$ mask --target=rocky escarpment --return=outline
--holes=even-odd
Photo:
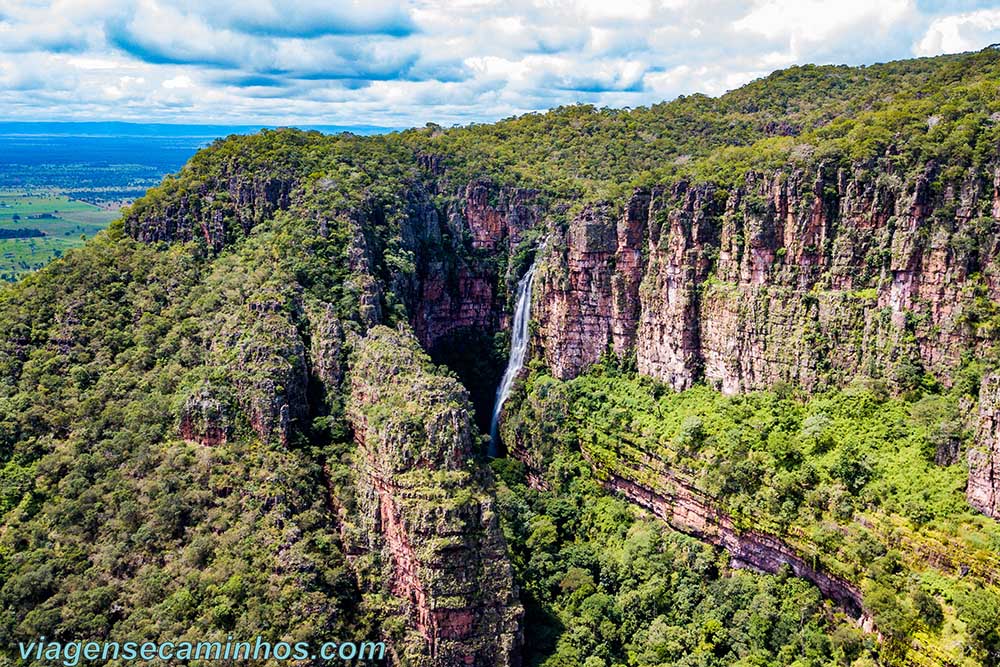
[[[611,288],[615,267],[616,235],[608,206],[588,206],[576,218],[550,253],[555,260],[543,265],[544,271],[537,277],[534,289],[544,304],[534,311],[544,345],[546,361],[557,377],[564,378],[574,375],[599,358],[612,344],[613,333],[612,322],[622,315],[611,307],[616,303]],[[625,341],[618,339],[619,346],[623,346]]]
[[[990,374],[983,378],[980,388],[976,444],[968,451],[969,477],[967,489],[967,499],[973,507],[987,515],[1000,519],[1000,375]]]
[[[605,488],[652,512],[655,516],[677,530],[724,549],[733,557],[733,565],[776,574],[783,566],[788,566],[795,575],[813,583],[827,599],[832,600],[869,630],[873,628],[873,620],[863,611],[861,591],[855,586],[814,567],[793,548],[778,538],[757,530],[739,530],[729,516],[719,510],[712,499],[670,474],[657,477],[657,488],[648,488],[612,472],[598,472]]]
[[[939,374],[946,380],[965,352],[980,350],[989,343],[978,323],[993,314],[989,304],[1000,296],[997,267],[998,239],[995,220],[1000,198],[993,174],[968,172],[955,181],[942,179],[933,163],[911,178],[886,163],[833,172],[825,168],[749,174],[741,186],[728,193],[713,186],[684,183],[634,195],[623,213],[613,216],[607,207],[586,207],[548,249],[538,281],[534,314],[540,325],[536,343],[559,378],[573,377],[609,349],[624,357],[634,352],[639,371],[681,390],[702,379],[729,393],[764,388],[783,380],[812,389],[843,382],[858,373],[882,377],[904,386],[920,369]]]
[[[272,439],[286,445],[296,424],[310,412],[307,394],[309,376],[305,345],[296,325],[293,310],[298,307],[296,303],[288,303],[283,295],[270,291],[262,291],[249,299],[232,314],[224,314],[210,343],[211,358],[218,367],[226,370],[243,414],[256,434],[264,441]]]
[[[429,349],[453,332],[465,329],[496,331],[506,309],[507,291],[503,286],[512,276],[498,274],[497,256],[508,256],[522,239],[525,232],[538,224],[542,213],[537,193],[528,189],[500,187],[487,180],[474,180],[457,193],[442,216],[425,201],[411,207],[411,222],[424,236],[434,240],[442,252],[428,252],[414,244],[413,249],[419,261],[418,273],[419,279],[418,296],[414,300],[411,321],[418,338]]]
[[[182,407],[179,425],[179,434],[186,440],[209,446],[219,445],[227,442],[232,433],[232,420],[231,409],[218,396],[211,384],[207,382],[200,385],[187,396]]]
[[[382,552],[387,586],[402,603],[401,611],[411,629],[393,648],[398,663],[415,665],[517,665],[520,661],[520,608],[487,480],[475,466],[469,402],[465,390],[453,379],[433,374],[427,367],[429,361],[413,336],[377,326],[357,345],[351,380],[349,415],[356,433],[360,533],[368,548]]]
[[[267,169],[257,169],[237,157],[222,164],[221,172],[189,191],[169,193],[176,196],[143,198],[125,217],[125,228],[132,237],[145,242],[201,239],[211,249],[218,251],[239,234],[245,235],[257,224],[273,216],[276,211],[289,208],[298,177],[290,170],[275,173],[271,164]],[[168,179],[161,188],[168,189],[175,182]]]

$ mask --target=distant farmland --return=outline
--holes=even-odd
[[[208,145],[216,138],[259,131],[261,126],[153,124],[113,122],[4,122],[0,123],[0,230],[8,230],[6,239],[0,234],[0,281],[14,281],[82,243],[105,227],[117,216],[117,209],[143,195],[148,188],[160,182],[164,175],[178,171],[197,150]],[[310,129],[328,132],[351,131],[360,134],[382,133],[390,129],[368,126],[347,127],[317,126]],[[40,235],[16,230],[38,230]]]
[[[74,199],[56,191],[35,192],[12,190],[0,190],[0,281],[11,282],[61,256],[103,229],[117,216],[119,212]]]

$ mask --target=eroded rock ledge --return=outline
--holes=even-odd
[[[729,516],[717,509],[710,498],[673,476],[661,476],[655,491],[612,472],[598,473],[606,489],[620,494],[630,501],[648,510],[676,530],[725,549],[732,555],[734,566],[775,574],[786,564],[796,576],[812,582],[824,596],[837,604],[870,631],[873,627],[872,619],[864,612],[861,591],[854,585],[830,575],[811,565],[789,545],[772,535],[757,530],[739,530]]]
[[[396,664],[448,666],[518,666],[520,662],[522,608],[518,601],[506,549],[493,504],[489,479],[475,462],[469,400],[466,391],[455,379],[435,374],[414,336],[378,325],[357,346],[351,373],[349,413],[358,445],[356,481],[362,535],[371,549],[382,552],[384,584],[402,601],[401,611],[411,628],[400,645],[394,645]]]

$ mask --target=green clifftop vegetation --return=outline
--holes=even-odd
[[[714,182],[721,197],[750,170],[811,165],[831,168],[886,159],[915,174],[935,159],[937,189],[1000,158],[1000,51],[864,67],[795,67],[717,98],[695,95],[641,109],[615,110],[576,106],[461,129],[432,126],[374,138],[280,130],[218,141],[132,206],[123,219],[82,247],[0,292],[0,647],[0,664],[17,664],[16,642],[34,639],[203,640],[256,637],[302,641],[372,639],[386,622],[399,623],[387,582],[352,566],[337,509],[355,507],[356,438],[344,407],[353,349],[374,324],[411,328],[418,271],[454,255],[520,267],[524,261],[469,247],[465,236],[431,237],[412,222],[432,209],[442,218],[473,178],[538,190],[553,225],[585,203],[606,199],[619,208],[634,188],[685,178]],[[909,397],[890,397],[870,388],[806,397],[778,391],[728,399],[702,386],[677,395],[628,373],[597,372],[564,384],[535,368],[508,426],[546,467],[547,490],[529,490],[527,469],[512,461],[497,462],[497,506],[526,613],[525,663],[590,667],[928,664],[989,665],[1000,661],[997,523],[971,514],[961,501],[962,466],[936,468],[931,460],[942,438],[969,438],[959,407],[971,384],[942,393],[930,377]],[[866,597],[888,642],[864,634],[801,579],[732,571],[726,554],[681,536],[602,491],[582,452],[627,462],[637,450],[655,453],[719,499],[725,509],[781,533],[806,529],[832,569],[866,584]],[[957,581],[924,568],[898,544],[932,537],[955,558],[968,558],[973,578]],[[905,645],[915,639],[940,662],[907,663]],[[856,511],[890,534],[887,543],[846,520]],[[983,296],[982,328],[996,327],[996,305]],[[468,463],[488,478],[482,456]],[[407,405],[404,388],[388,405]]]
[[[903,399],[890,397],[882,385],[857,385],[807,398],[788,389],[728,397],[701,386],[677,394],[650,380],[605,364],[565,384],[536,369],[513,399],[505,428],[506,441],[516,441],[536,456],[530,465],[544,471],[584,457],[593,464],[595,479],[611,471],[652,490],[665,489],[662,476],[650,473],[650,459],[711,498],[744,529],[781,536],[824,570],[860,586],[866,606],[886,640],[881,657],[892,665],[913,641],[936,648],[930,654],[960,664],[964,654],[988,664],[999,648],[995,631],[1000,596],[995,587],[1000,561],[1000,524],[973,512],[965,502],[965,467],[936,465],[935,456],[952,440],[970,439],[957,402],[970,385],[961,383],[949,393],[922,392]]]

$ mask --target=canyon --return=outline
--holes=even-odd
[[[509,308],[519,274],[499,271],[492,257],[512,257],[528,230],[542,228],[531,314],[535,324],[529,346],[558,379],[574,378],[609,353],[678,391],[702,381],[729,395],[788,383],[814,391],[846,384],[859,375],[881,379],[897,392],[905,390],[913,372],[929,372],[947,382],[965,354],[985,354],[991,341],[978,325],[1000,293],[996,262],[1000,239],[991,221],[1000,211],[1000,171],[967,174],[932,192],[929,183],[938,167],[930,163],[915,179],[874,163],[833,172],[825,168],[748,174],[743,185],[730,191],[685,181],[633,193],[620,209],[606,201],[585,205],[562,225],[553,225],[532,191],[498,186],[482,178],[457,188],[449,208],[436,210],[429,194],[446,186],[418,185],[401,194],[408,212],[402,223],[403,248],[414,258],[416,275],[387,285],[379,276],[383,253],[364,231],[370,214],[352,213],[351,261],[373,324],[381,321],[384,293],[396,289],[411,306],[409,319],[416,341],[394,338],[391,344],[419,356],[415,343],[429,350],[463,331],[495,332],[510,326]],[[373,432],[363,414],[380,404],[379,391],[354,380],[353,422],[362,458],[357,491],[368,503],[363,534],[378,535],[392,565],[393,590],[405,601],[424,647],[433,658],[499,665],[517,655],[516,605],[509,595],[483,607],[473,603],[486,568],[503,568],[503,549],[486,498],[448,514],[460,523],[441,534],[426,509],[442,502],[407,477],[410,467],[453,470],[473,453],[468,423],[449,439],[450,453],[390,463],[414,443],[405,437]],[[607,486],[681,531],[727,549],[736,564],[771,573],[787,565],[871,629],[857,585],[832,575],[775,535],[739,528],[704,495],[660,467],[654,476],[600,465],[594,467]],[[281,369],[285,394],[304,395],[306,382],[293,369],[309,365],[328,392],[335,392],[344,374],[341,347],[365,351],[390,345],[382,336],[345,343],[342,326],[328,314],[310,316],[316,332],[307,355],[302,341],[274,359],[300,359],[291,366],[268,366],[266,377]],[[977,446],[969,450],[969,504],[987,515],[1000,516],[997,378],[986,376],[980,394]],[[417,556],[421,545],[446,536],[483,535],[484,543],[464,545],[461,560],[472,569],[457,579],[473,587],[459,592],[433,588],[449,580],[440,556]],[[291,402],[248,379],[249,409],[261,437],[286,436]],[[184,436],[210,444],[225,437],[225,425],[193,426],[225,412],[203,392],[192,399]],[[279,307],[253,306],[261,328],[268,318],[279,318],[266,331],[293,331]],[[506,618],[502,643],[486,646],[481,623]],[[406,365],[397,359],[380,358],[359,374],[367,378]],[[138,239],[187,228],[181,223],[157,223]],[[539,457],[515,441],[510,453],[533,466]],[[267,197],[265,188],[258,206],[282,208],[293,203]],[[471,407],[447,417],[449,423],[468,422]],[[455,598],[466,602],[439,607],[437,600]],[[424,410],[439,400],[428,394]]]
[[[911,183],[899,175],[857,168],[854,172],[749,174],[744,185],[721,199],[715,188],[680,182],[671,187],[636,193],[617,217],[607,206],[587,207],[573,219],[541,259],[534,314],[539,326],[534,345],[556,377],[568,380],[610,352],[623,359],[634,356],[638,371],[681,391],[700,381],[730,394],[792,384],[816,391],[849,383],[854,377],[876,377],[903,391],[916,371],[931,373],[947,384],[965,355],[984,355],[993,343],[979,325],[1000,295],[997,259],[1000,243],[994,220],[1000,209],[1000,170],[966,174],[933,196],[927,184],[937,166],[931,165]],[[984,489],[995,489],[996,445],[992,383],[984,383],[979,438],[984,447],[970,451],[970,503],[991,516],[998,516],[995,503]]]
[[[995,664],[1000,499],[1000,154],[999,51],[862,67],[793,67],[716,98],[695,95],[635,110],[577,105],[470,127],[425,126],[374,138],[282,129],[218,140],[138,201],[96,238],[16,284],[0,300],[0,577],[0,634],[14,642],[39,636],[220,636],[268,632],[278,639],[385,639],[394,665],[496,667],[521,664],[652,665],[704,658],[703,664],[788,664],[812,650],[815,664]],[[506,360],[511,369],[498,417],[506,458],[490,460],[486,431]],[[885,641],[865,636],[838,608]]]

